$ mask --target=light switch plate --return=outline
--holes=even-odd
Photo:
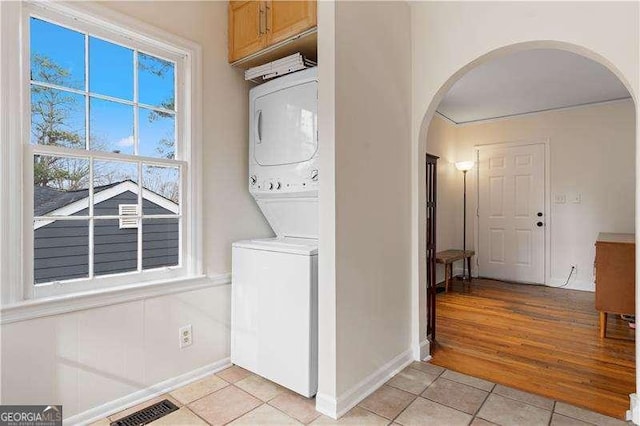
[[[562,204],[566,203],[566,196],[564,195],[555,195],[554,200],[555,203],[558,204]]]
[[[572,203],[579,204],[581,203],[581,194],[577,193],[579,194],[576,194],[572,195],[571,200]]]

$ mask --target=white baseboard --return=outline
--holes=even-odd
[[[565,289],[595,292],[595,283],[592,281],[571,279],[568,284],[564,286],[566,279],[558,278],[550,278],[550,279],[547,285],[551,287],[557,287]]]
[[[127,408],[138,404],[171,391],[226,368],[231,365],[229,357],[181,375],[161,382],[139,391],[130,394],[118,399],[75,415],[63,420],[65,425],[85,425],[102,419],[110,415],[121,411]]]
[[[414,360],[413,353],[413,349],[409,348],[385,364],[345,393],[335,398],[319,393],[316,397],[316,410],[323,414],[335,419],[339,418],[385,383]]]
[[[316,411],[317,411],[332,418],[337,419],[337,412],[338,412],[336,399],[322,393],[316,393]]]
[[[560,287],[566,289],[595,292],[595,282],[587,280],[583,280],[571,279],[567,285],[563,286],[566,282],[566,278],[550,278],[548,283],[546,285],[550,287]],[[453,276],[462,275],[463,270],[462,267],[453,267]],[[472,264],[471,277],[478,278],[477,271]]]
[[[463,272],[463,268],[458,266],[457,266],[452,269],[452,274],[454,277],[460,275],[458,276],[462,276]],[[471,273],[470,275],[473,277],[478,277],[477,272],[473,265],[472,264]]]
[[[630,397],[630,410],[627,411],[625,420],[633,422],[636,425],[640,424],[640,407],[638,404],[637,394],[634,393],[629,395]]]
[[[430,344],[429,340],[425,339],[416,346],[414,346],[413,351],[413,360],[419,360],[426,361],[431,359],[430,354]]]

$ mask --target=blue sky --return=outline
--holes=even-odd
[[[89,88],[90,92],[130,101],[133,100],[134,63],[134,50],[89,36]],[[69,72],[69,76],[65,79],[64,86],[83,90],[85,83],[85,35],[32,17],[30,34],[31,42],[31,55],[45,56]],[[95,98],[90,99],[90,135],[98,148],[109,151],[118,151],[129,154],[133,154],[134,114],[133,106]],[[138,71],[139,102],[157,107],[174,97],[174,86],[175,70],[173,64],[139,52],[138,59],[139,63]],[[175,121],[173,117],[162,117],[153,114],[152,110],[140,107],[139,112],[139,147],[141,155],[153,157],[161,156],[157,151],[160,139],[167,138],[173,140]],[[69,112],[64,124],[65,130],[71,130],[83,136],[86,130],[84,123],[84,96],[66,93],[62,94],[70,101],[66,105]],[[161,76],[149,71],[149,66],[158,69],[163,64]],[[37,81],[37,75],[33,71],[32,78]],[[32,96],[32,102],[38,101],[37,96]],[[155,121],[148,118],[155,115]]]

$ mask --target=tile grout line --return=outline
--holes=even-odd
[[[225,381],[226,385],[221,388],[214,391],[210,392],[187,403],[184,403],[183,406],[187,406],[201,400],[202,399],[220,391],[227,388],[228,387],[233,385],[234,384]],[[173,395],[171,396],[175,399],[176,399]],[[171,395],[171,393],[168,394]]]
[[[423,391],[419,394],[415,395],[416,394],[411,394],[415,396],[414,397],[405,408],[400,411],[391,421],[389,424],[395,423],[395,420],[411,406],[417,399],[417,398],[421,397],[421,393],[422,393],[427,389],[446,371],[448,370],[443,367],[440,367],[444,369],[438,374],[436,376],[432,382],[428,385],[427,385]],[[392,386],[388,386],[395,388],[393,389],[398,389],[408,393],[411,393],[402,389],[396,388]],[[422,370],[415,369],[413,370],[420,371]],[[386,383],[382,385],[385,387]],[[409,368],[413,368],[409,365]],[[421,362],[423,361],[418,361]],[[425,399],[427,398],[422,398]]]
[[[487,391],[462,383],[451,380],[443,377],[442,379],[459,385],[466,386],[470,388],[484,392],[486,394],[476,410],[472,413],[468,413],[461,410],[457,408],[447,404],[440,401],[434,400],[428,397],[422,395],[431,385],[426,388],[419,396],[427,400],[444,406],[464,413],[470,415],[475,418],[480,409],[484,404],[489,396],[492,392]]]
[[[270,404],[266,401],[264,404],[269,406],[280,412],[289,418],[301,424],[306,425],[311,423],[323,415],[321,413],[309,423],[305,423],[301,422],[301,421],[285,412],[279,408]],[[270,401],[274,399],[275,399],[275,397],[270,400]]]
[[[190,412],[198,418],[205,422],[207,425],[211,425],[211,423],[209,422],[201,416],[195,412],[185,405],[185,406],[182,407],[184,408]]]
[[[555,401],[554,399],[552,408],[551,413],[551,415],[549,419],[548,426],[550,426],[552,425],[553,417],[554,417],[555,409],[557,401]]]
[[[552,413],[554,412],[554,408],[550,409],[545,408],[537,405],[522,401],[512,397],[498,393],[494,393],[492,390],[491,394],[494,394],[501,397],[514,401],[522,403],[529,406],[541,409],[546,411],[550,411]],[[555,407],[555,400],[551,400],[553,403],[553,407]],[[532,394],[530,395],[538,396],[542,396],[535,394],[530,393]],[[524,391],[520,391],[526,393],[528,393]],[[548,399],[550,398],[545,398]]]
[[[409,403],[406,407],[405,407],[392,419],[390,424],[395,423],[396,419],[402,415],[419,397],[419,395],[413,395],[415,396]]]
[[[493,394],[493,389],[495,389],[495,383],[491,391],[487,392],[486,396],[473,415],[473,417],[471,423],[473,422],[478,415],[480,411],[484,405],[487,401],[490,395]]]
[[[233,387],[243,393],[244,393],[252,398],[257,400],[261,402],[259,405],[237,416],[229,421],[225,423],[225,425],[230,423],[251,412],[263,405],[264,403],[263,401],[249,393],[238,387],[233,384],[230,385],[233,386]]]

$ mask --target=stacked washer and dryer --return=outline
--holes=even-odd
[[[316,395],[317,385],[318,190],[317,74],[317,68],[309,68],[260,85],[250,91],[249,191],[276,234],[275,238],[247,240],[234,243],[232,251],[232,295],[231,362],[307,397]]]

